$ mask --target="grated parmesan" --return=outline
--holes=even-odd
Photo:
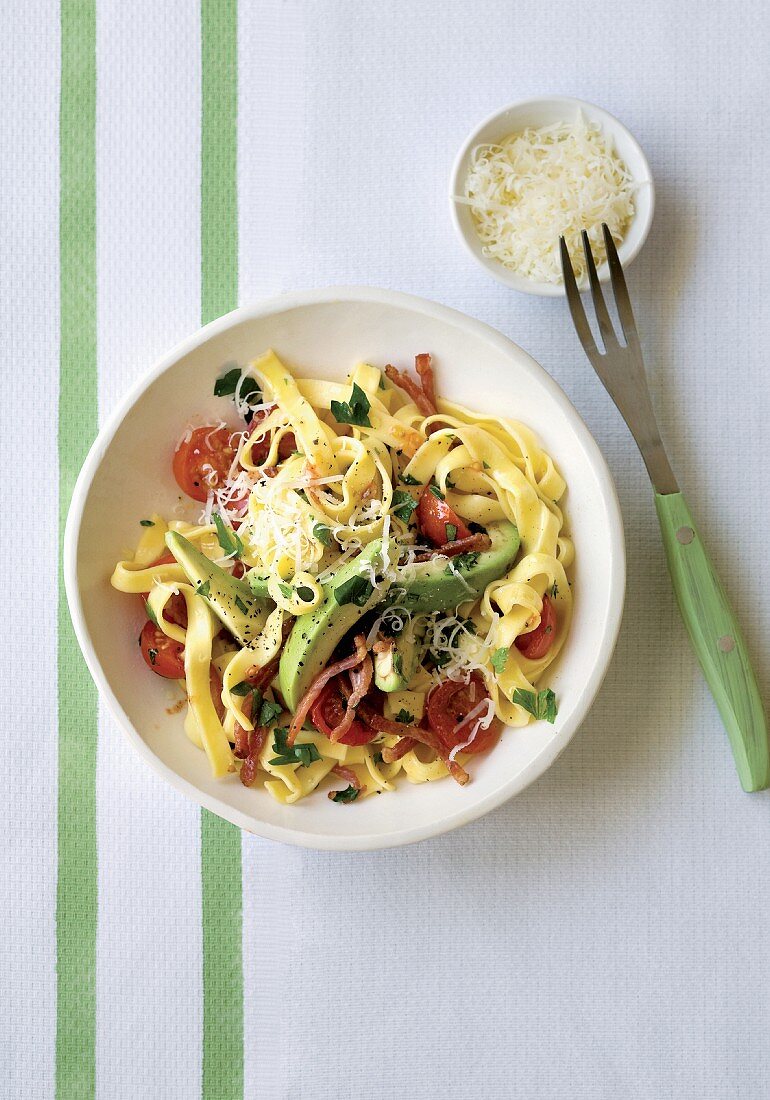
[[[586,229],[597,264],[607,259],[600,224],[606,222],[617,245],[622,240],[635,213],[634,194],[638,187],[602,127],[579,113],[574,123],[560,123],[512,134],[499,144],[477,146],[472,155],[472,165],[465,182],[465,196],[455,196],[456,201],[469,205],[484,254],[532,281],[555,283],[562,282],[558,237],[565,236],[578,280],[585,276],[581,232]]]

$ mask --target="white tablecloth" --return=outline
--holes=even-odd
[[[770,687],[768,565],[770,210],[770,21],[762,0],[617,5],[609,0],[362,3],[358,0],[241,0],[238,19],[240,302],[294,288],[363,283],[424,294],[496,325],[534,355],[566,389],[604,450],[617,481],[627,532],[628,592],[623,630],[609,676],[581,732],[547,775],[516,800],[463,831],[406,849],[363,855],[306,852],[243,837],[245,1094],[257,1098],[520,1098],[524,1100],[764,1100],[770,1087],[769,795],[741,793],[724,733],[674,607],[647,479],[629,434],[582,355],[563,302],[516,295],[473,267],[453,236],[445,200],[450,162],[472,124],[505,102],[543,92],[573,94],[605,106],[631,127],[649,156],[659,199],[652,236],[629,276],[664,439],[745,628],[765,695]],[[5,646],[0,753],[1,872],[0,1096],[14,1098],[53,1096],[56,1009],[57,739],[55,706],[57,525],[59,11],[52,2],[4,3],[2,55],[0,330],[3,334],[2,460]],[[97,190],[98,380],[102,419],[155,358],[199,325],[200,27],[194,0],[106,0],[98,7]],[[196,1097],[201,1087],[201,918],[198,810],[146,769],[102,709],[97,766],[98,885],[96,1076],[98,1097]]]

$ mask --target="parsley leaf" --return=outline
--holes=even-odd
[[[351,577],[337,586],[334,590],[334,599],[339,606],[352,603],[362,608],[367,602],[374,590],[369,578],[359,575]]]
[[[149,655],[151,665],[155,665],[158,654],[158,650],[153,648],[148,648],[148,657]]]
[[[512,702],[521,706],[537,720],[545,720],[553,724],[558,712],[555,694],[551,689],[545,689],[536,693],[528,690],[515,689]]]
[[[487,470],[491,468],[489,463],[488,463],[484,460],[482,460],[482,464],[484,469]]]
[[[406,473],[401,475],[400,479],[402,483],[411,486],[416,486],[420,484],[420,482],[410,474]]]
[[[451,576],[457,571],[468,570],[474,567],[477,563],[479,556],[479,552],[468,552],[451,558],[444,570],[445,574]]]
[[[145,600],[145,609],[148,617],[153,624],[157,627],[160,627],[156,616],[148,600]]]
[[[143,527],[154,527],[155,525],[154,521],[147,519],[140,520],[140,525]]]
[[[392,511],[394,515],[407,525],[412,514],[417,507],[417,501],[407,492],[400,490],[394,490],[393,494]]]
[[[205,598],[209,596],[210,592],[211,584],[210,578],[205,581],[197,585],[195,589],[196,593]]]
[[[372,759],[375,766],[380,766],[383,762],[383,755],[381,751],[376,751],[373,755]]]
[[[312,532],[314,537],[320,541],[324,546],[329,547],[331,544],[331,529],[327,526],[321,523],[316,523],[313,528]]]
[[[508,659],[509,651],[507,648],[503,647],[496,650],[491,657],[491,663],[496,673],[501,674],[504,670]]]
[[[287,745],[288,729],[284,727],[277,727],[274,731],[273,751],[278,755],[268,761],[272,765],[277,766],[291,764],[297,764],[307,767],[310,763],[322,759],[315,745],[311,743],[296,743],[292,746]]]
[[[239,611],[240,610],[243,615],[248,615],[250,610],[248,605],[238,596],[236,594],[235,599],[235,604]]]
[[[241,539],[231,527],[226,526],[221,516],[217,513],[212,513],[212,519],[217,531],[217,538],[220,546],[226,556],[240,558],[243,551],[243,545]]]
[[[269,700],[262,700],[257,724],[261,727],[270,727],[282,712],[282,707],[278,704]]]
[[[251,404],[257,404],[261,399],[261,392],[255,377],[246,374],[241,384],[242,371],[238,367],[234,367],[216,380],[214,387],[214,396],[234,396],[237,392],[241,402],[247,402]]]
[[[448,522],[445,526],[445,534],[446,542],[451,542],[456,541],[457,535],[457,526]]]
[[[393,652],[392,661],[394,671],[397,676],[402,679],[404,678],[403,673],[403,659],[402,654],[398,652]]]
[[[233,695],[244,697],[248,695],[255,690],[251,684],[248,681],[244,680],[236,684],[230,689],[230,693]]]
[[[431,484],[429,486],[430,491],[437,499],[441,500],[445,500],[445,496],[438,487],[437,485]]]
[[[282,582],[280,582],[278,586],[281,593],[286,599],[291,599],[293,595],[293,591],[290,585]]]
[[[351,784],[347,788],[334,792],[330,792],[330,799],[335,802],[341,804],[354,802],[360,794],[360,790]]]
[[[401,723],[408,725],[414,724],[414,716],[404,708],[401,708],[395,717],[395,721]]]
[[[558,584],[555,582],[549,591],[550,596],[554,599],[558,596]]]
[[[332,414],[339,423],[370,427],[372,426],[368,416],[371,407],[367,395],[357,384],[353,382],[351,397],[348,402],[331,401],[330,406]]]
[[[379,390],[384,390],[386,389],[385,380],[381,373],[378,385]]]

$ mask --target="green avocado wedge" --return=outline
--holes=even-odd
[[[393,638],[393,647],[376,653],[374,657],[374,678],[376,686],[386,693],[405,690],[414,676],[423,653],[427,620],[414,617],[409,617],[401,633]]]
[[[372,566],[376,568],[381,564],[381,540],[377,539],[367,545],[357,557],[343,565],[323,587],[324,598],[317,608],[297,619],[285,644],[279,667],[279,686],[287,708],[293,713],[312,682],[327,665],[338,643],[363,615],[383,600],[383,594],[366,583]],[[356,597],[350,602],[338,602],[347,595]],[[361,578],[360,590],[356,591],[357,578]]]
[[[167,547],[186,574],[190,582],[206,600],[210,608],[230,633],[244,646],[250,645],[260,634],[264,628],[268,613],[267,602],[256,597],[247,584],[229,574],[210,560],[188,540],[176,532],[168,531],[165,537]]]
[[[489,525],[487,531],[491,541],[490,549],[471,555],[465,555],[452,559],[439,557],[408,567],[408,580],[402,588],[397,583],[390,589],[388,602],[404,607],[414,614],[454,609],[463,602],[476,599],[482,595],[487,585],[505,574],[513,564],[519,549],[520,539],[518,530],[512,522],[501,521]]]

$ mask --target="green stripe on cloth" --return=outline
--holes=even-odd
[[[201,322],[206,323],[237,306],[238,284],[237,164],[237,0],[201,0],[202,73],[201,208]],[[203,809],[201,816],[202,911],[203,931],[203,1100],[239,1100],[243,1095],[243,1005],[241,835],[235,827]]]
[[[86,1100],[95,1095],[95,972],[97,908],[97,867],[95,785],[97,725],[96,689],[81,658],[69,618],[60,565],[58,608],[58,720],[59,726],[58,817],[56,1097]],[[96,355],[96,168],[95,137],[96,75],[96,0],[61,0],[60,185],[60,295],[59,510],[60,552],[66,515],[75,479],[97,429]]]

